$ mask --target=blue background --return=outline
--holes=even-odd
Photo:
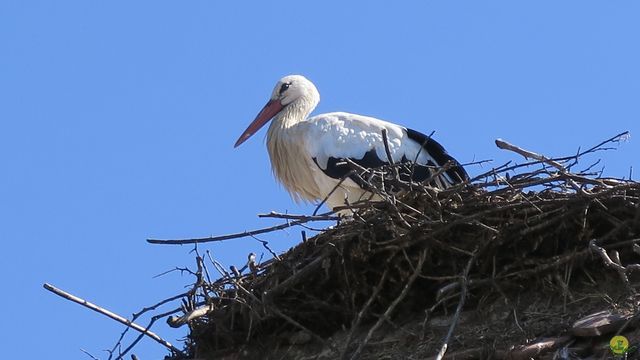
[[[232,144],[265,103],[276,80],[287,74],[303,74],[315,82],[323,98],[316,112],[346,111],[378,117],[431,133],[461,162],[493,158],[495,166],[518,156],[497,149],[492,141],[499,136],[523,147],[551,156],[568,155],[627,129],[636,134],[640,128],[640,2],[565,1],[430,1],[411,3],[327,1],[323,2],[29,1],[7,0],[0,2],[0,232],[2,255],[0,265],[2,322],[0,329],[3,358],[87,359],[80,347],[103,360],[122,329],[117,323],[46,292],[41,285],[46,281],[124,315],[182,291],[193,279],[176,271],[155,279],[155,275],[174,268],[194,265],[192,247],[151,246],[144,241],[147,237],[180,238],[229,233],[277,224],[255,216],[267,211],[311,212],[313,205],[295,204],[272,177],[264,142],[264,130],[235,150]],[[638,165],[639,143],[633,137],[614,151],[600,154],[608,176],[629,177],[630,168]],[[224,265],[242,264],[249,252],[265,253],[258,241],[244,239],[204,246]],[[299,228],[264,236],[280,252],[300,241]],[[143,360],[161,358],[167,351],[146,338],[134,352]],[[187,330],[172,330],[162,323],[153,329],[174,344]],[[470,167],[472,175],[487,168]]]

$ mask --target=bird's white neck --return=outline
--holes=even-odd
[[[274,118],[271,123],[269,130],[277,128],[280,129],[287,129],[296,124],[306,119],[308,116],[318,104],[318,100],[311,97],[301,97],[283,108]]]
[[[301,128],[295,126],[305,120],[318,103],[317,98],[301,98],[288,105],[272,120],[267,135],[267,147],[272,165],[273,172],[276,177],[292,195],[296,200],[303,199],[311,201],[316,198],[319,191],[310,171],[310,164],[311,158],[307,155],[304,145],[304,137],[302,137]]]

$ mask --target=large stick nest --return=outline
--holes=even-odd
[[[188,323],[190,330],[187,353],[199,358],[425,358],[440,353],[468,358],[582,357],[607,351],[608,341],[617,331],[625,333],[632,343],[640,338],[635,332],[635,316],[638,303],[632,271],[638,268],[640,243],[640,183],[602,178],[588,170],[571,173],[580,155],[552,160],[544,158],[519,165],[505,164],[458,186],[438,192],[427,185],[400,181],[394,168],[359,173],[385,201],[354,204],[355,217],[304,241],[281,256],[259,264],[252,255],[246,267],[227,271],[213,260],[198,257],[198,280],[186,297],[183,317],[168,320],[173,325]],[[223,276],[216,280],[207,279],[206,263],[214,264]],[[575,322],[587,315],[606,310],[585,322]],[[603,144],[588,151],[601,149]]]

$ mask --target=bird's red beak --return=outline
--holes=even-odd
[[[282,110],[283,106],[280,101],[276,100],[269,100],[257,116],[253,122],[252,122],[238,139],[233,147],[237,147],[243,143],[263,126],[278,113]]]

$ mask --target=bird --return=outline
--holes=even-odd
[[[403,176],[419,183],[428,180],[438,189],[443,189],[468,180],[468,174],[460,163],[447,153],[443,146],[429,136],[406,127],[372,117],[344,112],[332,112],[309,117],[320,101],[320,95],[315,85],[302,75],[289,75],[280,79],[276,84],[267,103],[234,144],[234,149],[246,141],[271,120],[266,137],[266,143],[274,175],[296,202],[303,201],[307,202],[322,201],[333,210],[366,199],[375,198],[360,177],[354,175],[346,159],[366,169],[375,168],[388,164],[390,155],[393,163],[406,163],[412,167],[411,173]],[[386,130],[386,145],[383,137],[382,130]],[[444,172],[436,170],[446,165]],[[337,212],[343,215],[348,214],[343,210]]]

